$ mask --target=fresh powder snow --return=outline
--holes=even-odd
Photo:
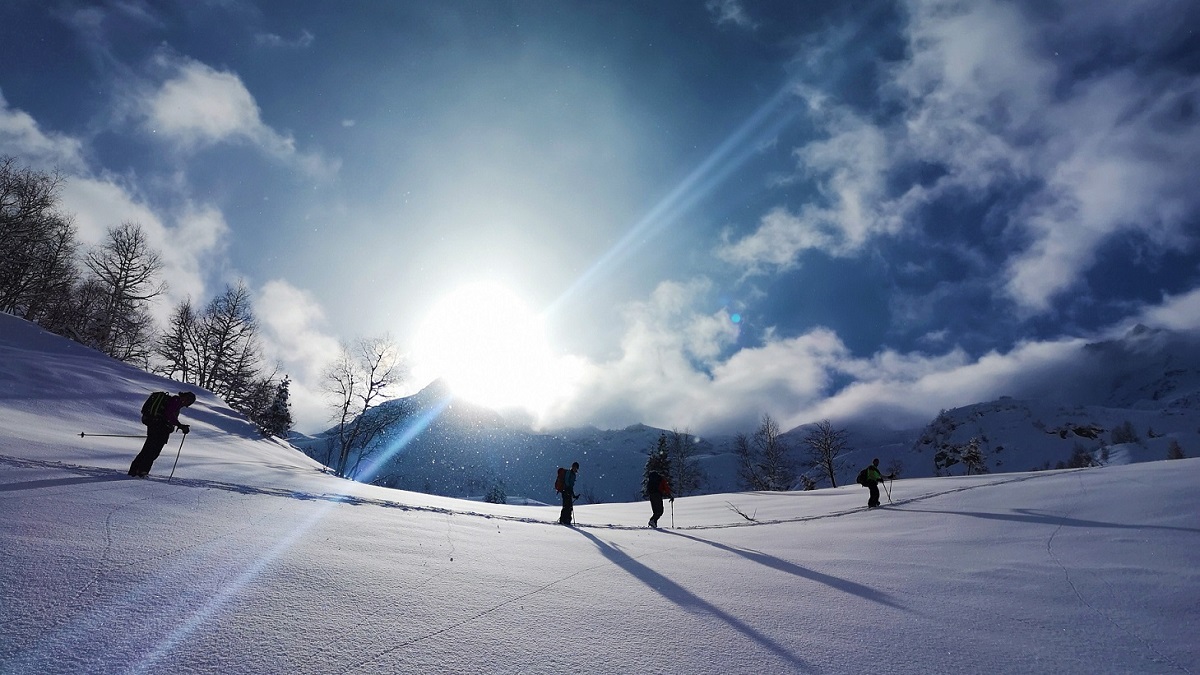
[[[804,492],[716,494],[676,499],[654,532],[648,502],[577,505],[575,528],[557,525],[558,507],[490,504],[373,487],[338,479],[286,443],[262,439],[248,422],[207,391],[181,415],[192,433],[174,435],[146,480],[125,475],[142,440],[97,434],[142,434],[137,411],[149,391],[185,389],[6,315],[0,315],[0,665],[1,673],[910,673],[1200,673],[1200,459],[1157,461],[1100,468],[893,481],[881,509],[865,510],[867,491],[857,485]],[[552,501],[553,466],[546,466],[546,501]]]

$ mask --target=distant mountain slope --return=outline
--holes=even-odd
[[[838,485],[850,483],[858,469],[876,457],[908,478],[964,473],[963,464],[938,461],[938,453],[950,453],[977,438],[989,472],[1023,471],[1065,465],[1081,449],[1097,461],[1124,462],[1164,459],[1172,439],[1194,455],[1200,447],[1200,341],[1193,335],[1137,327],[1120,339],[1084,345],[1073,360],[1028,376],[1013,396],[944,411],[923,429],[893,431],[858,422],[847,424],[850,446],[838,473]],[[450,496],[478,497],[499,486],[509,495],[547,502],[556,500],[552,487],[554,467],[581,461],[580,490],[589,501],[636,500],[647,455],[665,430],[638,424],[621,430],[578,428],[539,432],[488,410],[455,399],[437,382],[417,394],[385,404],[390,411],[400,410],[400,420],[371,451],[379,465],[359,477],[389,486]],[[732,436],[696,438],[696,454],[706,473],[705,493],[738,491]],[[320,462],[327,458],[327,434],[296,443]],[[803,426],[783,434],[797,460],[805,460],[803,441],[809,430]],[[1140,441],[1114,444],[1111,432],[1129,423]],[[815,470],[808,474],[826,484]]]
[[[1164,459],[1173,440],[1191,456],[1200,451],[1200,340],[1194,335],[1137,326],[1120,339],[1088,344],[1081,349],[1077,360],[1066,366],[1043,373],[1017,397],[1008,397],[944,411],[922,431],[913,447],[912,460],[939,473],[963,473],[962,463],[939,470],[935,457],[978,439],[989,471],[1020,471],[1056,467],[1070,462],[1073,454],[1085,452],[1096,462],[1119,463]]]
[[[415,395],[387,402],[378,413],[398,414],[398,419],[380,440],[367,449],[368,458],[359,464],[358,479],[390,487],[458,497],[479,497],[498,487],[509,496],[550,503],[558,499],[553,487],[555,468],[577,461],[582,465],[576,488],[586,502],[638,501],[642,477],[649,451],[655,448],[660,435],[668,431],[639,424],[618,430],[604,430],[588,427],[539,432],[519,423],[510,423],[494,412],[454,398],[436,382]],[[720,492],[736,490],[730,478],[730,456],[705,439],[695,439],[696,457],[711,479],[704,492]],[[330,462],[334,429],[310,438],[292,442],[317,461]]]

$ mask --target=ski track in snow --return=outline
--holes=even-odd
[[[104,549],[92,568],[92,576],[68,599],[67,604],[91,607],[100,596],[94,593],[89,599],[84,597],[88,590],[102,586],[103,579],[126,569],[149,569],[154,565],[189,551],[201,549],[255,527],[254,519],[250,519],[241,526],[204,539],[196,540],[186,545],[152,555],[107,565],[112,559],[111,553],[114,545],[113,518],[121,511],[143,502],[157,499],[158,495],[148,495],[114,506],[105,517],[104,532],[105,541]],[[27,620],[33,616],[52,617],[39,630],[63,630],[72,619],[49,611],[60,602],[51,598],[44,600],[35,613],[28,613]],[[59,468],[74,472],[84,472],[90,475],[102,475],[116,470],[67,464],[59,466],[48,466],[42,468]],[[0,461],[12,464],[36,465],[41,464],[53,465],[61,463],[50,462],[46,463],[31,460],[7,461],[15,458],[0,456]],[[18,622],[20,617],[0,621],[0,628],[6,628]],[[286,506],[281,503],[275,512],[282,510]],[[31,465],[24,468],[36,468]]]
[[[1178,663],[1157,649],[1134,629],[1120,623],[1109,613],[1098,607],[1086,598],[1073,579],[1069,568],[1059,555],[1055,552],[1053,544],[1056,537],[1065,527],[1065,520],[1072,517],[1072,510],[1059,515],[1061,520],[1048,536],[1046,543],[1047,554],[1062,571],[1065,581],[1079,602],[1091,612],[1110,624],[1120,632],[1140,644],[1150,655],[1149,660],[1156,663],[1169,665],[1183,673],[1192,673],[1188,668]],[[1079,488],[1082,492],[1084,488],[1082,481],[1078,481]]]
[[[437,513],[449,516],[455,515],[514,522],[560,526],[559,522],[528,517],[481,513],[473,511],[406,504],[384,499],[338,494],[303,492],[281,488],[263,487],[203,479],[174,479],[170,481],[152,476],[141,480],[164,482],[182,487],[196,487],[225,490],[243,494],[251,494],[305,500],[326,501],[345,504]],[[992,474],[1004,477],[984,483],[934,491],[911,497],[891,501],[881,508],[895,507],[924,501],[946,495],[1012,483],[1018,483],[1061,474],[1063,472],[1049,473],[1036,472],[1022,475]],[[857,507],[823,514],[761,520],[743,515],[747,522],[705,525],[682,526],[670,529],[687,530],[708,530],[802,522],[835,518],[866,511],[867,507]],[[24,468],[47,468],[94,476],[124,475],[119,470],[48,460],[33,460],[0,455],[0,462]],[[571,526],[582,528],[620,530],[644,530],[646,526],[638,525],[588,523]],[[453,544],[448,530],[447,539],[453,550]],[[1075,468],[1072,472],[1083,471]]]
[[[607,569],[612,565],[608,561],[583,568],[491,606],[470,616],[461,619],[419,636],[408,639],[385,650],[380,651],[340,671],[342,675],[356,671],[392,653],[420,642],[462,627],[506,606],[582,575],[598,569]],[[668,553],[682,547],[678,546],[648,552],[638,556],[629,556],[634,560]]]

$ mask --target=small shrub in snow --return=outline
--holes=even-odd
[[[485,495],[484,500],[489,503],[502,504],[507,504],[507,497],[503,485],[498,484],[493,486],[489,492]]]
[[[1074,448],[1071,456],[1066,466],[1068,468],[1083,468],[1095,466],[1096,464],[1089,451],[1077,443]]]
[[[1111,431],[1111,440],[1114,445],[1128,443],[1137,443],[1140,439],[1131,422],[1126,420]]]

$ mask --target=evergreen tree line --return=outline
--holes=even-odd
[[[161,256],[151,245],[142,226],[130,221],[109,228],[100,244],[85,248],[79,244],[73,215],[62,212],[59,199],[65,182],[63,175],[19,167],[14,157],[0,157],[0,310],[35,323],[48,330],[142,368],[214,392],[255,423],[264,435],[286,436],[292,425],[287,378],[265,368],[248,289],[240,282],[212,300],[198,313],[188,299],[175,308],[164,332],[150,313],[151,303],[167,291]]]

